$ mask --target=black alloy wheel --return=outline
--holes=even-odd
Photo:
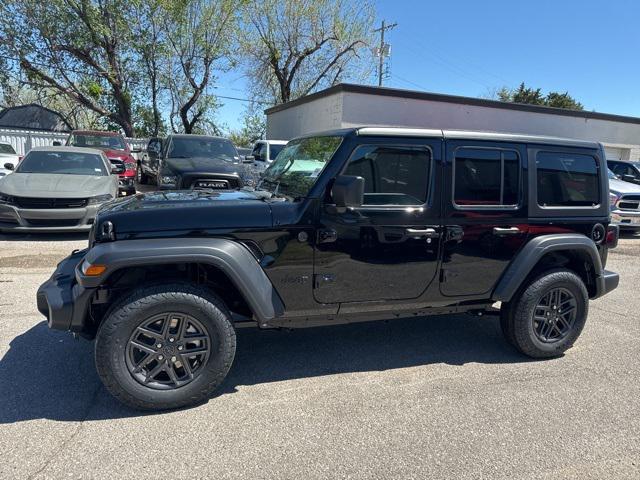
[[[577,306],[577,302],[575,297],[567,288],[554,288],[544,295],[535,307],[533,318],[535,335],[540,341],[550,343],[559,341],[565,338],[571,331],[576,320]]]
[[[126,365],[131,375],[142,385],[155,389],[166,390],[179,388],[191,382],[198,376],[199,372],[208,359],[212,348],[211,339],[207,331],[200,322],[188,314],[168,312],[157,315],[145,320],[135,329],[128,342],[126,353]]]

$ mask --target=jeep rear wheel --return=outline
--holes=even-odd
[[[204,400],[222,383],[230,368],[235,354],[236,338],[229,312],[223,302],[205,289],[183,284],[172,284],[145,288],[133,293],[113,307],[99,328],[96,339],[95,354],[97,371],[106,387],[118,400],[133,408],[147,410],[159,410],[177,408],[195,404]]]
[[[561,355],[572,346],[579,336],[585,324],[588,311],[588,292],[581,278],[570,270],[554,270],[543,273],[534,279],[510,302],[502,307],[501,320],[501,327],[507,340],[523,353],[534,358],[547,358]]]

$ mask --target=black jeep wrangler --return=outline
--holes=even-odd
[[[194,404],[207,398],[224,379],[233,362],[236,345],[235,327],[253,325],[259,328],[300,327],[450,313],[499,311],[504,337],[523,354],[536,358],[557,357],[574,344],[585,325],[589,300],[604,295],[618,285],[618,274],[605,270],[608,249],[617,245],[618,228],[609,225],[609,196],[604,151],[599,143],[552,138],[472,132],[387,128],[360,128],[322,133],[292,140],[268,169],[255,189],[210,192],[197,190],[149,193],[115,201],[99,212],[86,249],[71,254],[37,293],[38,306],[52,328],[68,330],[96,340],[95,355],[97,370],[108,390],[127,405],[142,409],[165,409]]]

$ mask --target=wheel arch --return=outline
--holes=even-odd
[[[84,287],[97,289],[115,283],[122,277],[130,274],[151,269],[158,274],[157,283],[186,277],[193,278],[192,268],[197,268],[196,275],[206,274],[220,285],[228,281],[230,290],[240,295],[257,321],[262,324],[284,313],[284,304],[257,260],[249,250],[237,241],[226,239],[204,239],[182,238],[180,239],[160,239],[128,240],[97,244],[86,253],[85,261],[91,264],[106,265],[105,273],[97,277],[84,276],[80,271],[76,272],[78,283]],[[181,275],[181,271],[190,275]]]
[[[586,236],[577,234],[550,234],[536,237],[527,243],[523,249],[516,255],[507,268],[498,282],[493,294],[492,299],[496,301],[509,302],[525,282],[531,278],[546,270],[557,267],[563,267],[573,271],[583,280],[592,299],[601,295],[604,290],[603,268],[601,259],[596,246],[594,242]]]

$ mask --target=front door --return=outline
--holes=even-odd
[[[523,175],[526,158],[526,150],[522,145],[490,142],[448,141],[446,151],[445,186],[443,203],[445,231],[443,241],[443,255],[440,291],[445,296],[489,295],[500,277],[514,256],[525,243],[529,229],[526,205],[526,183]]]
[[[441,139],[405,140],[402,145],[382,138],[372,138],[355,147],[342,174],[360,176],[365,179],[365,193],[362,207],[339,212],[329,204],[322,206],[314,262],[314,295],[317,302],[325,303],[362,302],[419,298],[435,277],[439,255],[441,228],[439,209],[439,190],[433,187],[440,182],[440,163],[442,144]]]

